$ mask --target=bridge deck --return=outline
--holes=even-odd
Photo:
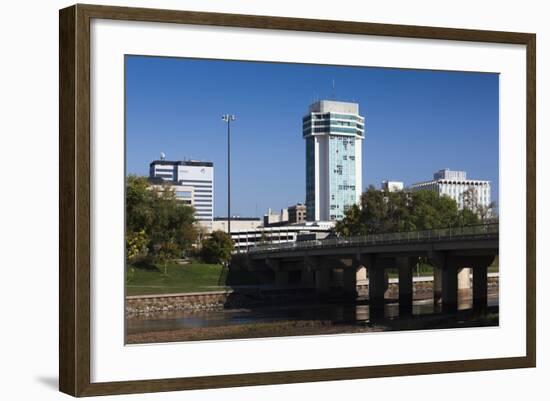
[[[397,252],[424,252],[432,250],[467,250],[472,251],[486,249],[498,249],[499,231],[499,224],[486,224],[480,225],[422,231],[382,234],[376,234],[352,237],[341,237],[322,240],[315,240],[275,244],[265,244],[257,246],[248,250],[248,254],[253,258],[274,257],[289,257],[307,254],[311,255],[342,254],[358,252],[364,253]]]

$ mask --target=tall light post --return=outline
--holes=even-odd
[[[231,122],[236,120],[235,115],[224,114],[226,115],[222,115],[222,120],[227,122],[227,161],[228,165],[227,172],[228,192],[227,199],[228,203],[227,212],[227,221],[228,233],[231,237],[231,216],[230,207],[231,203],[230,180],[230,148],[231,126]]]

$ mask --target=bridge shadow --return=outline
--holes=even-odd
[[[313,286],[304,286],[297,274],[288,276],[287,285],[283,286],[277,285],[275,274],[268,269],[259,274],[253,274],[237,259],[227,269],[224,285],[229,288],[224,307],[228,314],[250,326],[262,326],[267,336],[304,335],[332,333],[434,329],[491,326],[498,325],[498,306],[491,306],[482,314],[468,307],[451,313],[443,313],[439,304],[433,302],[433,294],[425,293],[423,298],[414,300],[411,313],[400,313],[397,293],[389,290],[382,305],[374,305],[369,302],[367,286],[357,287],[357,296],[352,298],[339,286],[331,287],[328,293],[320,295]],[[266,331],[269,324],[273,326],[272,332]],[[250,333],[256,332],[251,328]]]

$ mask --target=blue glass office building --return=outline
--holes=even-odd
[[[359,107],[356,103],[322,100],[310,105],[308,114],[303,118],[303,136],[306,141],[306,193],[307,221],[325,221],[342,219],[347,208],[354,204],[359,203],[362,190],[362,141],[364,137],[364,118],[359,115]]]

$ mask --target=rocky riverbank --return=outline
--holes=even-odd
[[[285,288],[281,289],[267,287],[263,288],[243,288],[225,291],[192,293],[130,296],[126,297],[126,316],[130,317],[141,314],[150,314],[175,311],[190,311],[213,310],[229,308],[255,307],[265,305],[273,305],[289,303],[304,303],[317,302],[318,298],[313,288]],[[430,299],[433,295],[433,281],[416,281],[413,286],[413,300]],[[386,299],[396,299],[398,295],[398,284],[390,281],[385,295]],[[359,299],[366,299],[368,295],[368,285],[360,285],[357,287]],[[498,291],[498,277],[490,277],[488,281],[489,291]],[[337,290],[334,296],[338,297]]]

